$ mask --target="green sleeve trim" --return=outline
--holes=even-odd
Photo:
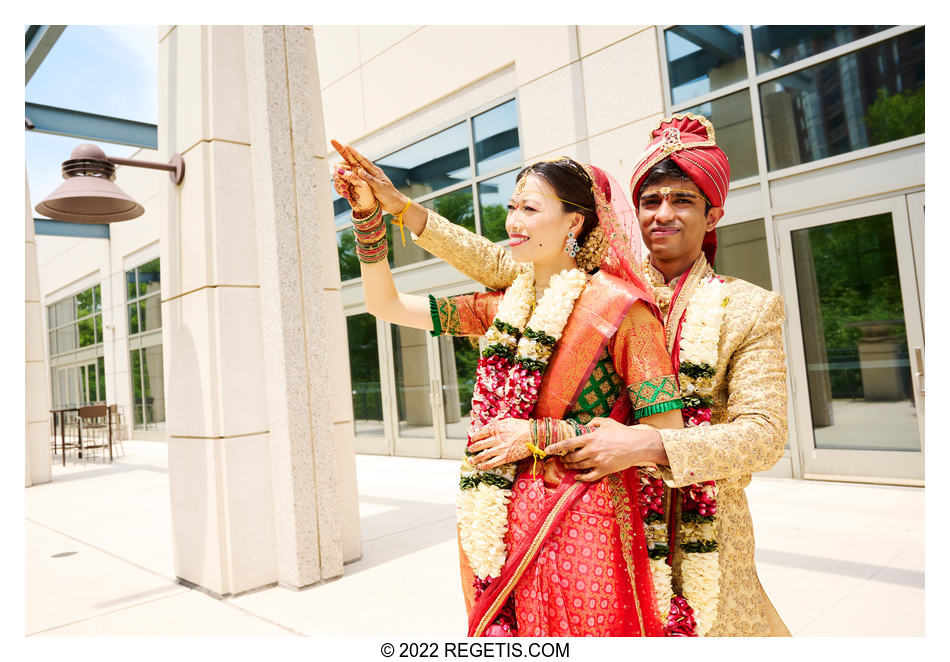
[[[683,403],[682,399],[678,398],[664,402],[655,404],[635,410],[634,415],[637,420],[652,415],[661,413],[675,409],[683,409]]]
[[[428,297],[429,301],[429,309],[433,325],[433,330],[429,332],[431,336],[436,337],[442,335],[442,327],[436,299],[431,293]]]

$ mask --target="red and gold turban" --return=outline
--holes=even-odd
[[[651,139],[638,161],[631,180],[632,201],[635,208],[639,207],[639,195],[642,184],[651,169],[663,160],[669,157],[694,182],[714,207],[723,207],[728,190],[730,173],[729,163],[725,154],[716,144],[714,127],[706,117],[685,112],[663,119],[651,133]],[[703,249],[711,263],[715,253],[716,243],[715,230],[706,234],[703,244]]]

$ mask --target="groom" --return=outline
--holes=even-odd
[[[709,306],[709,290],[703,289],[714,275],[711,266],[716,250],[715,227],[722,217],[729,184],[729,160],[716,144],[714,128],[706,118],[688,113],[661,120],[637,163],[630,187],[644,243],[651,253],[644,278],[650,282],[663,319],[669,351],[680,368],[683,396],[690,396],[688,383],[699,388],[692,395],[705,404],[690,422],[699,425],[678,430],[658,430],[645,426],[626,427],[610,419],[594,419],[601,426],[593,432],[549,447],[548,452],[570,451],[561,459],[568,468],[587,472],[582,480],[593,480],[637,464],[656,463],[669,486],[676,487],[716,480],[719,524],[717,537],[720,571],[718,613],[708,636],[789,636],[789,632],[761,587],[755,570],[752,522],[744,492],[753,472],[769,469],[782,457],[787,436],[785,367],[781,330],[785,310],[780,296],[739,279],[715,275],[723,284],[712,310],[721,305],[719,327],[707,341],[713,375],[684,375],[697,343],[683,323],[692,302],[694,312]],[[468,276],[495,290],[509,286],[521,269],[503,248],[431,213],[424,219],[405,219],[420,246],[456,267]],[[367,163],[367,180],[385,176],[380,169]],[[678,565],[674,559],[674,582],[679,582]]]

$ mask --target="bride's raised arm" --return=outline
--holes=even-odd
[[[395,189],[379,168],[374,176],[361,169],[351,152],[334,140],[334,146],[346,161],[335,164],[333,174],[334,187],[350,203],[356,243],[356,253],[359,261],[367,311],[376,317],[395,324],[432,331],[433,325],[427,298],[397,292],[388,261],[388,245],[383,217],[384,212],[398,215],[410,223],[415,223],[420,209],[425,217],[425,209],[415,204],[408,204],[408,199]],[[374,191],[365,180],[371,176],[382,192],[382,196],[374,195]],[[395,209],[400,202],[400,195],[405,201],[402,207]],[[360,176],[353,173],[354,168],[360,168]],[[388,190],[383,184],[389,183]]]

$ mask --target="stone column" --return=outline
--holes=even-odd
[[[338,447],[333,428],[353,428],[350,409],[333,416],[335,403],[317,402],[323,411],[317,415],[296,389],[307,389],[311,370],[338,371],[318,343],[343,327],[342,307],[331,302],[312,281],[321,282],[322,274],[306,266],[297,246],[288,247],[284,219],[283,183],[294,168],[293,158],[262,165],[260,154],[275,150],[282,156],[297,127],[289,123],[264,130],[270,120],[249,116],[288,103],[286,88],[282,97],[259,85],[256,70],[261,45],[249,47],[241,26],[161,27],[159,37],[159,151],[164,158],[176,151],[185,156],[186,176],[182,186],[167,188],[161,236],[164,361],[170,481],[176,572],[180,579],[217,595],[232,595],[277,582],[297,588],[341,573],[343,561],[360,556],[354,470],[339,476],[341,469],[354,467],[351,449]],[[329,194],[315,200],[310,191],[310,215],[332,228]],[[270,77],[307,76],[267,61],[263,72]],[[308,274],[291,282],[275,282],[289,270]],[[271,206],[271,219],[258,222],[258,212]],[[297,313],[286,311],[286,300],[297,297]],[[320,95],[310,99],[319,124]],[[268,181],[273,189],[270,202],[255,200],[256,195],[268,196]],[[310,323],[308,342],[301,342],[301,332]],[[340,495],[337,485],[353,487]]]
[[[44,311],[41,300],[37,256],[29,188],[27,183],[25,195],[26,204],[25,283],[25,348],[26,352],[25,417],[25,486],[49,482],[51,478],[50,435],[49,413],[50,405],[49,371],[46,362],[46,343],[43,319]]]
[[[254,193],[254,214],[256,218],[267,397],[277,518],[278,574],[281,582],[298,587],[341,574],[346,548],[359,555],[359,538],[344,542],[344,519],[358,519],[347,342],[342,307],[335,227],[330,198],[320,89],[312,28],[292,26],[244,27]]]

